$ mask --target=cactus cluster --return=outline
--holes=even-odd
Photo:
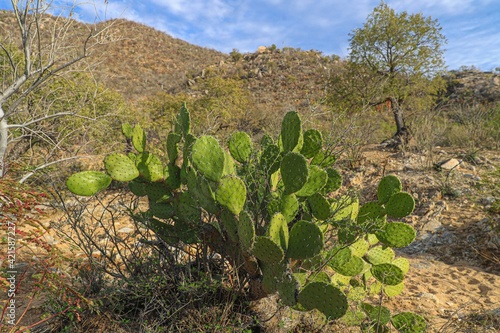
[[[166,141],[167,164],[147,150],[145,133],[139,126],[123,125],[123,132],[138,153],[111,153],[104,160],[105,172],[86,171],[72,175],[67,181],[69,190],[78,195],[92,195],[106,188],[112,181],[127,182],[131,192],[138,196],[146,196],[149,202],[149,209],[135,216],[171,246],[203,242],[232,262],[233,267],[251,267],[250,278],[260,281],[261,290],[268,294],[277,292],[284,304],[301,311],[318,310],[330,319],[347,318],[359,318],[363,321],[375,321],[374,308],[360,301],[372,290],[380,290],[391,297],[402,290],[404,277],[410,267],[406,259],[396,258],[392,249],[409,245],[415,239],[415,231],[410,225],[392,220],[407,216],[413,211],[415,203],[411,195],[403,191],[400,180],[392,175],[383,178],[378,187],[377,200],[360,205],[358,199],[334,194],[342,185],[342,178],[334,166],[336,158],[324,148],[322,134],[313,128],[303,132],[300,116],[295,112],[288,112],[283,120],[279,137],[275,139],[266,134],[257,145],[245,132],[236,132],[229,139],[227,145],[221,145],[215,137],[204,135],[197,137],[192,134],[189,112],[184,104]],[[410,321],[421,323],[421,317],[402,314],[393,316],[389,314],[377,325],[386,325],[390,322],[397,328]],[[355,314],[350,310],[349,301],[359,305]]]

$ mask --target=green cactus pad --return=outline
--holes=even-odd
[[[239,215],[239,220],[237,223],[237,229],[238,235],[240,242],[240,248],[245,252],[249,252],[252,248],[254,244],[256,235],[255,234],[255,227],[250,215],[246,211],[242,211]]]
[[[328,179],[328,175],[326,171],[317,166],[313,165],[309,169],[309,174],[306,182],[300,190],[295,193],[298,196],[307,197],[319,192],[326,184]]]
[[[273,241],[281,246],[284,251],[286,251],[288,247],[289,237],[289,232],[287,222],[284,216],[280,213],[275,213],[272,217],[270,221],[268,229],[267,234]]]
[[[404,279],[404,275],[402,271],[398,266],[388,263],[384,263],[377,265],[373,265],[370,271],[375,279],[382,283],[386,285],[396,285],[401,283]]]
[[[133,133],[133,127],[128,123],[122,123],[121,127],[122,133],[127,139],[130,139],[132,137]]]
[[[229,152],[224,151],[224,157],[225,155],[224,162],[224,166],[222,176],[231,175],[236,175],[236,169],[234,161]]]
[[[171,197],[171,193],[169,189],[162,183],[150,183],[146,185],[145,190],[147,196],[148,196],[149,200],[157,202],[161,202]]]
[[[282,157],[280,151],[280,149],[277,145],[271,144],[265,147],[260,158],[260,165],[263,170],[269,175],[270,175],[277,171],[280,167]]]
[[[146,144],[146,136],[145,132],[140,125],[136,125],[133,130],[132,135],[132,143],[134,147],[137,151],[141,153],[144,151]]]
[[[174,245],[178,243],[178,238],[175,234],[174,226],[173,225],[162,222],[154,218],[151,218],[147,220],[147,224],[149,228],[155,232],[157,236],[158,236],[168,244]]]
[[[268,134],[267,133],[263,135],[260,141],[260,145],[262,150],[263,150],[269,145],[274,144],[273,138]]]
[[[284,257],[284,252],[280,245],[274,242],[271,238],[264,236],[258,236],[255,241],[254,246],[252,250],[252,254],[257,258],[263,262],[269,264],[276,264],[282,261]]]
[[[375,234],[368,234],[366,237],[366,239],[370,245],[371,246],[372,246],[378,243],[379,241]]]
[[[336,160],[335,156],[329,153],[324,150],[320,150],[314,157],[311,161],[311,165],[317,165],[324,168],[328,168],[332,167]]]
[[[154,216],[158,218],[165,219],[169,219],[173,217],[175,213],[175,210],[172,204],[168,203],[157,203],[153,201],[149,201],[149,212]]]
[[[349,285],[349,283],[352,277],[343,275],[338,273],[335,273],[331,278],[331,283],[338,287],[343,288]]]
[[[262,272],[262,283],[263,289],[267,294],[271,294],[277,291],[279,283],[284,280],[286,274],[287,266],[286,260],[281,262],[272,264],[268,264],[264,262],[261,262],[260,265]]]
[[[169,164],[165,167],[164,171],[165,183],[170,189],[174,190],[179,188],[181,184],[181,178],[180,176],[181,170],[177,165]]]
[[[300,154],[292,152],[288,152],[283,158],[281,164],[281,174],[283,182],[285,187],[284,194],[291,194],[296,192],[300,190],[306,183],[308,178],[309,172],[306,159]]]
[[[402,188],[402,184],[398,177],[391,175],[383,177],[378,186],[377,194],[379,203],[383,204],[387,203],[392,196],[397,193],[401,192]]]
[[[390,248],[385,248],[385,249],[381,246],[376,246],[372,248],[371,248],[366,255],[366,258],[368,262],[374,265],[376,265],[386,263],[390,263],[394,260],[395,256],[395,255],[394,251]]]
[[[345,315],[341,318],[340,319],[341,322],[349,327],[360,326],[365,320],[366,316],[364,312],[360,310],[354,309],[349,308]]]
[[[228,208],[233,214],[238,215],[242,210],[246,200],[246,188],[244,183],[239,177],[230,175],[222,178],[219,183],[217,189],[215,193],[216,200],[222,205]]]
[[[403,274],[405,274],[406,275],[410,268],[410,263],[406,258],[400,257],[398,258],[397,258],[391,262],[392,264],[397,266],[402,270]]]
[[[386,285],[383,290],[385,294],[389,297],[395,297],[399,295],[403,292],[404,288],[405,287],[404,282],[402,282],[398,284],[393,286],[389,285]]]
[[[77,195],[84,196],[91,196],[102,190],[103,190],[109,186],[112,180],[110,176],[104,173],[95,171],[83,171],[72,175],[67,179],[66,184],[67,188],[73,193]]]
[[[176,211],[176,215],[183,221],[193,224],[199,223],[201,220],[201,209],[197,206],[193,196],[189,191],[186,191],[181,193],[175,198],[174,205]]]
[[[319,282],[311,282],[304,287],[299,294],[298,301],[306,310],[316,309],[323,313],[329,320],[337,319],[343,316],[347,311],[348,305],[346,296],[337,288],[330,284]]]
[[[146,191],[146,183],[140,182],[136,180],[135,180],[128,182],[128,187],[131,192],[135,195],[139,197],[145,196],[147,194]]]
[[[304,132],[304,139],[303,146],[300,152],[304,157],[309,158],[313,157],[321,150],[323,143],[322,134],[318,130],[314,129],[310,129]]]
[[[351,250],[352,255],[358,256],[359,257],[363,257],[367,252],[370,246],[370,245],[365,239],[361,238],[354,243],[349,246],[349,247]]]
[[[289,194],[291,195],[284,195],[281,197],[280,204],[280,210],[281,212],[285,218],[287,223],[289,223],[294,219],[297,214],[299,210],[299,203],[295,195],[293,194]]]
[[[115,180],[123,182],[131,181],[139,176],[139,171],[132,160],[127,156],[123,154],[119,153],[111,153],[105,157],[104,162],[106,170],[110,177]]]
[[[277,284],[277,288],[280,298],[284,305],[289,306],[293,306],[297,304],[298,293],[299,283],[295,277],[291,274],[284,274],[282,280]]]
[[[356,287],[352,287],[350,288],[347,296],[349,300],[354,301],[359,301],[363,300],[367,297],[367,293],[364,287],[358,286]]]
[[[216,182],[219,181],[223,174],[224,168],[225,154],[215,138],[210,136],[200,136],[193,145],[191,157],[195,168],[208,179]]]
[[[371,322],[377,323],[380,325],[386,325],[391,319],[391,313],[389,309],[383,306],[374,306],[370,304],[366,303],[362,303],[361,305],[361,309],[365,312],[368,318]]]
[[[375,233],[378,239],[384,244],[391,247],[398,248],[402,248],[407,246],[411,244],[414,240],[416,236],[416,232],[414,228],[410,225],[400,222],[394,222],[392,223],[387,223],[380,231]]]
[[[140,175],[145,179],[150,182],[156,182],[162,180],[164,176],[164,171],[163,166],[159,158],[155,155],[148,152],[144,152],[139,154],[136,160],[136,166],[139,171]]]
[[[183,103],[181,107],[180,111],[176,118],[175,127],[175,132],[179,134],[182,134],[185,138],[189,133],[190,135],[190,116],[189,112],[185,103]]]
[[[385,217],[386,213],[384,207],[377,202],[368,202],[366,203],[360,207],[358,214],[357,221],[360,225],[367,221],[377,221],[384,220],[385,222]]]
[[[359,209],[359,202],[357,198],[353,198],[348,196],[343,196],[338,199],[332,202],[331,206],[333,214],[333,220],[337,222],[341,221],[345,219],[355,220],[357,218]]]
[[[311,222],[301,220],[294,224],[290,231],[287,254],[287,257],[294,259],[304,259],[311,258],[320,253],[323,248],[323,234],[318,226]]]
[[[409,312],[404,312],[396,315],[392,317],[391,322],[394,327],[401,333],[425,333],[427,330],[427,326],[426,322],[424,318],[416,314]]]
[[[333,248],[330,252],[334,255],[328,263],[329,266],[338,273],[344,276],[354,276],[360,273],[363,268],[362,260],[352,259],[354,258],[349,247],[344,248]]]
[[[173,165],[174,164],[175,164],[178,157],[178,144],[182,138],[180,134],[172,132],[170,132],[167,137],[166,147],[169,160],[169,163]]]
[[[176,238],[177,236],[177,239],[185,244],[196,244],[200,242],[201,241],[199,237],[198,236],[198,231],[195,227],[194,229],[192,223],[188,223],[183,220],[177,220],[174,225],[174,233]]]
[[[229,239],[230,240],[235,243],[239,241],[238,232],[238,223],[239,223],[235,215],[228,210],[223,210],[221,214],[220,219]]]
[[[289,111],[284,117],[282,122],[281,129],[281,139],[283,147],[283,150],[285,153],[290,152],[295,149],[299,142],[302,135],[302,125],[301,120],[297,112],[293,111]]]
[[[330,204],[328,202],[321,194],[317,193],[313,195],[308,197],[307,200],[311,208],[312,213],[314,217],[321,221],[323,221],[329,218],[331,214]]]
[[[405,192],[400,192],[393,195],[389,200],[386,205],[386,211],[389,216],[397,218],[402,218],[411,214],[415,207],[415,202],[413,198],[409,193]]]
[[[331,193],[337,190],[341,187],[342,183],[342,177],[336,169],[330,168],[324,169],[327,173],[328,177],[326,185],[322,188],[322,193],[327,194]]]
[[[252,141],[250,137],[247,133],[243,132],[236,132],[231,135],[229,142],[229,150],[232,157],[237,161],[241,163],[247,162],[249,159],[253,150],[253,146]]]

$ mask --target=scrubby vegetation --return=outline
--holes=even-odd
[[[354,183],[352,175],[364,170],[363,151],[368,144],[379,144],[398,131],[394,112],[385,103],[393,98],[404,110],[405,140],[384,144],[403,158],[416,151],[422,156],[421,169],[435,171],[441,149],[460,149],[461,157],[473,167],[482,164],[481,151],[500,149],[500,98],[497,73],[482,73],[468,67],[434,76],[416,74],[405,87],[405,73],[387,73],[357,60],[273,45],[250,54],[234,50],[229,55],[197,47],[133,22],[119,20],[95,25],[113,42],[97,43],[95,55],[28,91],[19,90],[14,96],[16,113],[8,120],[20,126],[9,128],[5,176],[0,181],[2,286],[17,293],[18,307],[15,325],[5,325],[10,303],[3,304],[0,327],[10,331],[94,332],[262,332],[273,317],[280,318],[272,329],[287,331],[348,331],[350,326],[366,332],[386,332],[391,327],[402,332],[425,332],[426,319],[418,313],[390,310],[386,303],[402,291],[409,263],[390,249],[410,246],[417,233],[408,221],[418,195],[405,193],[399,179],[385,174],[386,165],[378,165],[378,184],[360,190]],[[11,12],[1,12],[2,31],[0,65],[3,77],[15,77],[11,64],[23,64],[14,33],[15,21]],[[499,211],[498,167],[472,185],[494,196],[485,198],[485,211],[494,217]],[[17,278],[14,290],[9,280],[9,225],[15,224]],[[451,171],[442,180],[440,196],[462,198]],[[81,41],[94,27],[71,21],[75,28],[64,42]],[[470,326],[499,325],[493,314],[470,314]],[[403,20],[407,18],[381,5],[373,13]],[[369,24],[351,42],[361,44],[368,41]],[[255,305],[259,299],[272,300],[269,311],[259,311]],[[421,21],[433,27],[438,47],[441,36],[436,21]],[[499,262],[494,253],[481,252],[488,262]],[[487,227],[498,234],[498,220],[491,219]],[[7,111],[13,105],[11,100],[1,106]],[[52,16],[44,16],[44,22],[55,22]],[[39,35],[42,42],[48,35],[45,31]],[[295,326],[284,327],[294,318]],[[403,182],[406,190],[415,185]]]

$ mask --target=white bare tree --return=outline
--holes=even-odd
[[[9,152],[12,145],[20,137],[12,135],[15,130],[23,129],[22,134],[39,137],[46,141],[47,136],[40,125],[62,117],[78,117],[78,110],[43,110],[25,107],[27,99],[38,91],[52,79],[72,70],[84,71],[88,59],[100,44],[111,42],[114,38],[109,33],[110,25],[101,23],[89,24],[79,24],[72,17],[78,7],[78,3],[64,10],[57,7],[52,1],[36,0],[11,0],[13,12],[3,12],[4,19],[0,20],[0,73],[2,80],[0,87],[0,178],[5,176],[9,160]],[[56,161],[46,161],[45,165],[53,165]],[[19,117],[20,113],[27,117]],[[37,167],[43,168],[44,164]],[[12,29],[13,24],[16,28]]]

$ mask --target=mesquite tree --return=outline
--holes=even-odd
[[[441,28],[437,20],[427,17],[420,13],[416,14],[410,14],[405,11],[398,13],[382,1],[368,17],[363,27],[354,30],[350,35],[350,53],[348,59],[347,73],[342,81],[338,76],[332,84],[334,94],[333,98],[361,102],[359,108],[382,105],[386,106],[393,114],[397,129],[396,137],[401,138],[407,135],[408,131],[403,114],[405,110],[417,111],[430,109],[439,91],[444,88],[444,83],[440,76],[445,67],[442,47],[446,42],[445,36],[441,34]],[[349,81],[360,80],[356,85]],[[344,93],[340,97],[339,92]]]

